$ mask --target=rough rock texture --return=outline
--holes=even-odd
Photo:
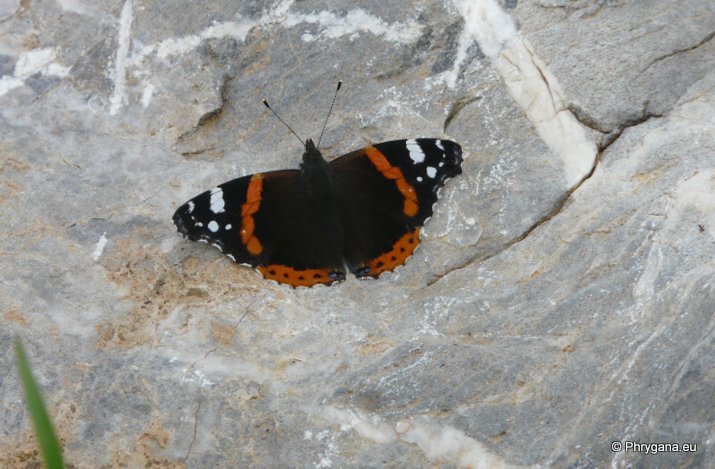
[[[581,0],[521,0],[513,13],[522,33],[533,45],[539,56],[559,79],[569,98],[569,106],[585,124],[604,132],[610,132],[628,125],[633,125],[649,117],[667,114],[691,85],[702,79],[715,68],[715,2],[695,1],[684,4],[668,0],[636,1],[605,0],[601,1]]]
[[[20,468],[39,460],[13,363],[12,338],[18,335],[25,344],[70,464],[80,467],[237,467],[241,466],[344,467],[459,467],[539,465],[561,467],[707,467],[715,444],[715,95],[715,9],[711,0],[640,2],[580,1],[326,2],[200,2],[170,8],[166,2],[130,0],[114,2],[64,0],[55,2],[0,2],[0,466]],[[302,147],[260,104],[266,97],[303,138],[318,135],[337,80],[345,83],[321,146],[326,155],[336,155],[375,140],[441,135],[461,142],[465,152],[464,173],[447,184],[414,256],[398,271],[369,282],[350,279],[338,286],[293,289],[267,281],[207,246],[182,240],[169,220],[178,204],[218,183],[246,173],[297,166]],[[697,444],[696,452],[612,452],[612,442]]]

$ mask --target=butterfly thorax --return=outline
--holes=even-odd
[[[312,140],[308,139],[306,143],[306,150],[303,155],[303,161],[301,165],[301,176],[303,180],[304,187],[311,199],[331,199],[335,197],[328,164],[320,152],[315,146]]]
[[[306,148],[301,166],[301,191],[309,201],[312,223],[316,229],[327,235],[320,249],[334,259],[342,259],[343,251],[344,233],[334,187],[331,179],[330,170],[327,162],[311,140],[306,141]],[[333,268],[339,268],[336,264]],[[306,258],[306,263],[310,262]]]

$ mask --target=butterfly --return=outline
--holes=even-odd
[[[460,145],[450,140],[430,138],[418,138],[373,144],[327,161],[311,139],[306,140],[300,168],[257,173],[228,181],[189,200],[176,210],[172,220],[180,233],[190,240],[206,242],[218,248],[235,262],[255,267],[266,278],[295,287],[322,284],[329,285],[345,279],[347,271],[358,277],[376,277],[401,265],[412,255],[420,242],[420,229],[431,215],[439,190],[448,179],[461,173],[462,150]]]

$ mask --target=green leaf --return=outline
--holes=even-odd
[[[20,377],[25,391],[25,398],[28,410],[32,419],[40,449],[43,459],[47,468],[52,469],[62,469],[64,466],[62,459],[61,451],[53,430],[52,424],[46,411],[41,395],[32,375],[28,361],[23,347],[18,338],[15,343],[15,348]]]

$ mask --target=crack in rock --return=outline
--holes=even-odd
[[[642,114],[637,118],[631,119],[626,121],[616,129],[606,134],[599,147],[599,151],[589,172],[576,184],[570,189],[565,192],[548,213],[539,219],[529,227],[521,234],[510,240],[494,252],[480,255],[475,255],[441,273],[434,276],[425,286],[430,286],[436,283],[449,274],[455,271],[460,270],[474,263],[480,263],[488,260],[511,248],[514,245],[524,240],[539,227],[557,216],[564,208],[571,198],[572,194],[582,186],[586,181],[592,177],[600,162],[606,149],[617,140],[625,129],[639,125],[652,119],[664,117],[664,115],[646,112],[647,103]],[[590,128],[602,132],[595,127],[583,123]],[[586,114],[587,122],[592,122]]]
[[[220,103],[218,107],[203,114],[199,119],[194,131],[200,127],[210,124],[213,121],[217,120],[221,117],[228,105],[228,87],[230,82],[233,77],[224,74],[220,88]]]
[[[219,96],[220,94],[220,102],[218,106],[206,112],[200,116],[195,126],[182,134],[177,139],[177,145],[189,144],[188,140],[192,139],[195,135],[203,129],[213,124],[221,118],[228,106],[228,88],[233,76],[224,74],[220,87]],[[181,151],[182,156],[196,156],[208,152],[215,151],[216,147],[208,147],[204,148]]]
[[[578,104],[574,103],[569,103],[567,108],[581,124],[597,132],[604,134],[608,134],[614,131],[614,129],[608,129],[601,126],[591,117],[585,109],[581,108]]]
[[[504,245],[493,252],[485,254],[471,256],[463,262],[451,267],[442,273],[435,275],[431,280],[427,282],[426,286],[431,286],[453,272],[465,268],[474,263],[481,263],[490,259],[509,249],[512,246],[526,239],[530,234],[540,226],[553,218],[560,213],[570,198],[571,194],[592,175],[595,169],[595,163],[594,166],[589,174],[585,177],[576,185],[561,197],[550,211],[525,230],[523,233],[508,241]],[[597,158],[600,158],[600,154]]]
[[[193,150],[183,151],[180,154],[185,157],[189,158],[203,155],[207,153],[217,153],[218,151],[214,145],[210,147],[202,148],[197,150]]]
[[[198,426],[199,420],[199,414],[201,407],[202,401],[202,397],[200,391],[198,400],[197,407],[194,413],[194,421],[192,438],[187,450],[187,452],[183,460],[184,464],[186,463],[191,454],[194,445],[196,440]]]
[[[599,152],[603,151],[619,138],[622,132],[627,128],[639,125],[653,118],[659,118],[665,115],[647,111],[650,102],[646,102],[640,115],[630,119],[626,119],[614,128],[605,128],[601,126],[590,116],[586,110],[574,103],[569,104],[567,108],[581,124],[603,135],[598,145]]]
[[[646,112],[645,107],[642,115],[636,118],[627,120],[614,130],[605,135],[599,145],[599,151],[602,152],[615,142],[621,135],[624,130],[630,127],[633,127],[645,123],[651,119],[664,117],[664,114],[660,114],[651,112]]]
[[[704,45],[709,42],[715,38],[715,31],[713,31],[695,44],[691,46],[680,49],[675,50],[667,54],[658,57],[651,61],[642,71],[637,74],[635,78],[639,77],[649,69],[656,64],[669,58],[680,54],[692,51]]]
[[[451,123],[457,116],[465,107],[473,102],[480,100],[482,96],[474,96],[470,97],[463,97],[458,99],[451,105],[447,115],[444,121],[443,128],[443,133],[446,133],[448,128]]]
[[[612,4],[606,3],[601,0],[596,1],[595,3],[591,0],[566,0],[559,3],[559,0],[541,0],[536,3],[537,6],[546,10],[550,9],[555,10],[561,10],[567,15],[575,14],[579,19],[584,18],[590,18],[596,16],[600,11],[606,7],[618,7],[622,5],[616,3]]]

